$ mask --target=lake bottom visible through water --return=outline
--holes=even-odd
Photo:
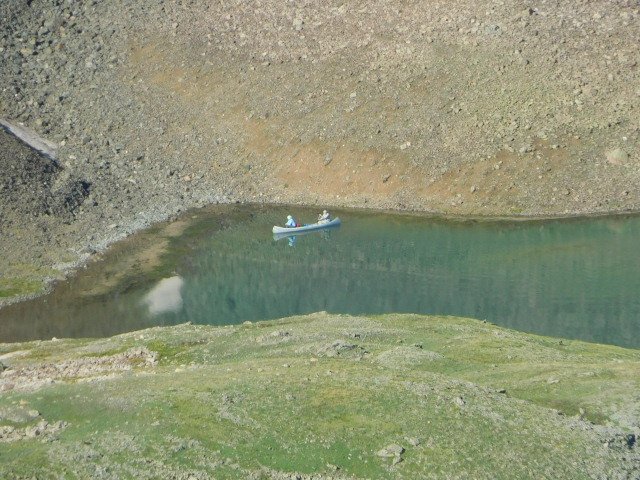
[[[416,313],[473,317],[518,330],[552,336],[632,347],[640,347],[640,257],[637,253],[637,240],[640,236],[640,216],[541,221],[490,221],[452,220],[352,211],[336,211],[343,224],[339,228],[275,240],[270,230],[274,224],[283,225],[288,212],[306,224],[314,221],[318,211],[303,208],[256,206],[228,206],[192,211],[183,218],[181,232],[155,244],[154,256],[136,236],[111,249],[101,261],[93,263],[66,282],[59,283],[50,295],[0,309],[0,342],[69,337],[98,337],[155,326],[188,322],[217,325],[272,319],[320,311],[349,314]]]

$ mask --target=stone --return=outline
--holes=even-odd
[[[614,165],[622,165],[627,162],[629,157],[627,153],[623,150],[619,148],[606,152],[606,158],[607,162]]]
[[[530,144],[526,144],[524,145],[518,149],[518,153],[521,154],[525,154],[534,151],[534,149],[532,145]]]
[[[487,35],[494,36],[498,36],[502,35],[503,31],[499,25],[486,25],[484,29],[484,33]]]
[[[352,351],[359,347],[355,344],[347,343],[341,340],[336,340],[331,344],[318,351],[318,355],[322,356],[323,355],[329,357],[335,357],[347,352]]]
[[[397,444],[391,444],[379,450],[376,454],[377,456],[385,458],[394,457],[398,457],[404,453],[405,449],[401,446]]]
[[[407,437],[406,439],[409,444],[415,447],[415,446],[419,446],[421,443],[420,439],[415,437]]]

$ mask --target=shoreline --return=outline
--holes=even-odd
[[[100,338],[51,338],[72,330],[57,330],[53,305],[67,290],[80,294],[59,314],[99,328],[124,326],[125,314],[138,315],[131,302],[119,301],[115,310],[77,308],[148,277],[168,277],[173,263],[196,239],[260,209],[278,224],[276,209],[343,211],[353,216],[393,214],[392,229],[412,242],[398,271],[408,296],[425,286],[427,307],[443,310],[434,299],[445,297],[410,272],[420,266],[417,244],[441,259],[449,259],[430,234],[411,236],[397,226],[432,222],[433,230],[458,229],[462,245],[472,245],[467,229],[476,228],[497,253],[460,255],[462,265],[507,302],[497,317],[512,321],[520,304],[539,309],[535,288],[523,285],[524,296],[503,286],[517,279],[515,263],[528,278],[538,269],[546,287],[540,298],[566,297],[571,310],[549,310],[549,324],[572,321],[593,332],[600,329],[635,340],[635,313],[622,328],[611,321],[635,305],[635,229],[640,212],[640,4],[634,1],[546,2],[351,2],[224,2],[92,2],[35,0],[0,4],[0,85],[0,311],[45,341],[0,343],[0,477],[120,478],[125,477],[316,479],[458,477],[489,478],[637,478],[640,471],[640,350],[540,336],[465,318],[411,314],[341,315],[327,312],[218,327],[187,324],[151,328]],[[587,322],[570,293],[586,299],[594,291],[630,294],[602,307],[597,325]],[[448,264],[434,274],[457,308],[470,296],[469,284],[445,281],[454,270]],[[276,249],[255,229],[256,221],[242,229],[248,250],[273,262]],[[568,264],[587,266],[620,245],[629,248],[601,271],[620,275],[578,274]],[[569,231],[576,234],[559,249],[528,247],[529,229],[551,241]],[[210,252],[240,251],[223,236]],[[35,298],[41,309],[15,315],[23,303]],[[555,268],[567,273],[560,288],[548,281]],[[352,289],[337,285],[349,306],[357,306]],[[201,227],[194,224],[201,214],[223,212]],[[513,253],[496,238],[516,234]],[[486,261],[499,268],[481,277],[479,264]],[[168,255],[178,235],[190,244]],[[245,269],[263,283],[253,262]],[[225,270],[202,262],[214,276]],[[217,306],[234,296],[223,290]],[[498,304],[483,291],[480,302]],[[443,242],[453,244],[455,237],[443,232]],[[256,295],[255,283],[240,279]]]
[[[114,234],[91,246],[92,253],[77,253],[78,257],[75,261],[66,263],[62,265],[54,265],[60,276],[43,278],[44,286],[42,291],[0,299],[0,309],[13,304],[34,299],[51,293],[57,283],[66,281],[82,268],[92,261],[100,261],[99,256],[105,253],[115,245],[149,229],[179,221],[184,217],[191,215],[195,212],[211,208],[241,206],[248,208],[255,207],[265,208],[270,205],[278,207],[305,208],[313,208],[317,205],[306,204],[232,201],[214,203],[200,207],[195,207],[176,213],[150,220],[121,227]],[[556,215],[542,214],[538,216],[529,215],[515,216],[510,215],[500,216],[490,216],[455,214],[440,212],[413,210],[398,210],[390,208],[384,209],[360,207],[349,207],[335,206],[336,210],[385,214],[415,217],[445,222],[474,222],[481,223],[520,222],[577,221],[587,221],[591,219],[630,217],[640,215],[640,210],[624,211],[595,212],[587,214],[576,214]],[[88,245],[76,245],[76,252],[81,252]]]
[[[640,127],[637,122],[640,51],[636,48],[640,10],[633,5],[611,5],[601,0],[577,8],[561,2],[524,10],[517,2],[492,9],[468,0],[460,0],[445,10],[438,4],[408,7],[400,2],[379,2],[360,10],[323,3],[301,5],[296,13],[276,2],[264,9],[273,13],[269,21],[242,2],[211,10],[208,3],[197,0],[189,9],[165,9],[164,5],[136,3],[125,17],[114,4],[44,3],[37,8],[9,2],[6,7],[0,50],[7,66],[0,71],[0,119],[18,128],[22,141],[0,128],[0,225],[2,250],[0,288],[0,305],[33,296],[44,277],[68,276],[96,253],[130,234],[198,207],[227,203],[319,206],[425,216],[451,221],[540,221],[640,214]]]

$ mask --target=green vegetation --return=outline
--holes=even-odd
[[[318,478],[587,478],[632,474],[640,456],[625,436],[638,426],[637,392],[640,386],[640,351],[529,335],[469,319],[407,315],[360,317],[320,314],[228,327],[193,326],[159,327],[100,340],[69,340],[0,345],[0,355],[10,367],[0,377],[0,440],[5,442],[0,455],[0,477],[150,478],[288,478],[291,473]]]
[[[22,278],[0,278],[0,298],[6,298],[21,295],[35,294],[43,290],[43,282],[39,280],[35,280]]]
[[[39,267],[31,264],[18,263],[9,266],[0,278],[0,299],[42,293],[45,287],[47,279],[54,277],[59,273],[55,270],[48,268]]]

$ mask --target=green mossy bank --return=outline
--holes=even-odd
[[[529,335],[462,318],[407,315],[359,317],[320,313],[275,321],[223,327],[185,325],[155,328],[99,340],[63,340],[0,345],[0,359],[6,368],[0,375],[0,478],[506,478],[639,478],[640,452],[634,441],[640,430],[640,351]]]

